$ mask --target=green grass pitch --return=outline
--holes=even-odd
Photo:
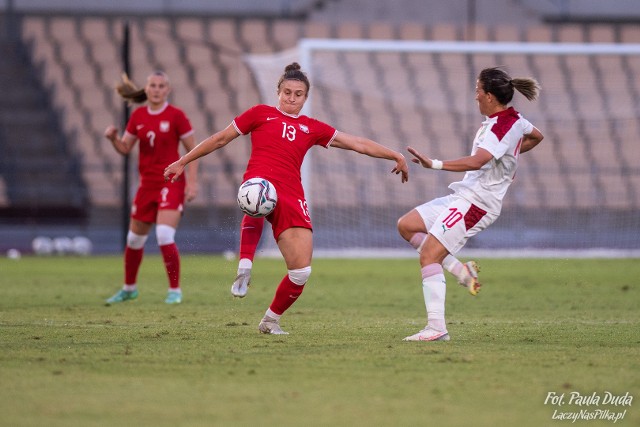
[[[184,299],[180,306],[165,306],[166,280],[160,257],[146,256],[139,277],[140,299],[107,308],[102,302],[121,287],[122,269],[120,256],[76,258],[63,257],[0,259],[0,425],[5,426],[438,426],[640,426],[640,262],[636,259],[479,259],[483,289],[478,297],[472,297],[447,274],[447,319],[451,342],[409,343],[401,339],[424,327],[425,317],[417,259],[369,260],[314,260],[312,276],[303,295],[281,321],[290,336],[264,336],[256,328],[285,270],[282,260],[257,258],[248,297],[234,300],[229,291],[237,264],[214,256],[183,255],[182,272]],[[602,397],[607,393],[634,396],[630,406],[556,404],[544,403],[550,392],[568,399],[572,392]],[[616,423],[606,420],[554,420],[559,414],[599,410],[627,413]]]

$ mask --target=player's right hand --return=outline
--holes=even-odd
[[[104,133],[104,135],[107,139],[112,140],[117,138],[117,135],[118,131],[116,127],[112,125],[111,125],[107,127]]]
[[[432,164],[432,163],[431,159],[421,154],[416,150],[413,148],[409,146],[408,148],[407,146],[407,151],[415,157],[412,160],[413,163],[419,164],[423,166],[425,168],[431,168]]]
[[[164,173],[163,173],[165,181],[169,181],[171,178],[171,182],[175,182],[180,175],[184,172],[184,166],[180,164],[180,160],[174,162],[165,168]]]

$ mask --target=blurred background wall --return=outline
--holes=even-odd
[[[16,248],[29,253],[35,236],[88,236],[97,253],[118,253],[122,247],[122,231],[127,214],[123,209],[124,161],[101,135],[107,124],[123,125],[123,104],[112,90],[122,71],[122,50],[125,26],[130,30],[131,78],[141,86],[147,74],[158,67],[170,73],[173,88],[172,101],[190,116],[198,141],[229,124],[235,115],[254,104],[265,101],[249,56],[272,55],[295,48],[302,38],[383,40],[640,44],[640,5],[637,1],[535,0],[369,1],[364,0],[196,1],[126,1],[0,0],[0,231],[0,250]],[[350,104],[317,87],[328,96],[313,102],[313,113],[346,131],[388,137],[375,127],[377,119],[422,112],[402,129],[409,138],[453,139],[451,155],[465,155],[480,119],[474,111],[467,82],[478,72],[478,64],[495,63],[537,73],[545,90],[540,103],[529,109],[546,134],[545,147],[532,155],[509,196],[503,217],[476,246],[480,249],[574,249],[639,250],[640,156],[636,149],[640,125],[640,60],[637,55],[616,56],[606,61],[579,58],[433,57],[384,57],[373,54],[365,57],[330,57],[336,71],[331,80],[345,79],[355,101]],[[177,237],[184,252],[219,252],[236,249],[240,215],[234,199],[249,152],[248,140],[242,139],[203,161],[200,196],[187,209]],[[321,179],[333,172],[320,170],[318,179],[325,187],[309,189],[328,199],[343,199],[345,217],[358,217],[362,211],[372,212],[372,219],[358,221],[365,229],[384,228],[394,237],[395,215],[445,190],[449,175],[427,178],[416,173],[418,184],[435,189],[400,197],[390,215],[377,209],[376,203],[394,204],[394,188],[363,207],[339,182]],[[372,88],[399,80],[413,85],[412,111],[403,111],[383,93],[380,104],[361,102],[363,91],[354,86],[370,72]],[[423,84],[410,79],[421,74],[428,77],[445,98],[455,99],[445,109],[449,116],[461,114],[466,125],[453,130],[445,120],[424,119],[435,115],[428,107],[430,94],[415,90]],[[335,234],[343,234],[320,202],[314,219],[319,226],[317,240],[323,249],[337,246]],[[129,164],[130,194],[136,188],[135,154]],[[571,117],[558,119],[547,113],[562,104]],[[464,73],[464,85],[450,78],[457,71]],[[345,114],[334,114],[348,104]],[[400,240],[389,245],[403,247]]]

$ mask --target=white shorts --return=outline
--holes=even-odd
[[[436,238],[453,255],[463,248],[469,238],[488,227],[497,219],[498,215],[489,213],[468,201],[452,193],[448,196],[437,198],[415,208],[422,218],[430,235]]]

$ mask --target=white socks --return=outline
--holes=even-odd
[[[413,235],[409,241],[409,244],[419,253],[420,253],[428,235],[426,233],[418,232],[414,234]]]
[[[442,267],[456,277],[459,283],[465,283],[468,278],[468,274],[462,263],[457,258],[450,254],[445,257],[442,263]],[[427,234],[420,232],[416,232],[411,238],[409,242],[411,246],[415,248],[418,253],[420,253],[428,236]]]
[[[427,324],[432,328],[442,332],[446,331],[446,326],[444,314],[445,310],[446,284],[443,270],[440,264],[434,263],[426,266],[421,269],[423,290],[424,297],[427,314]]]
[[[265,313],[265,317],[270,317],[276,320],[277,321],[280,319],[281,315],[279,315],[274,312],[270,309],[266,309],[268,310]]]
[[[447,255],[443,261],[442,265],[444,269],[448,271],[455,276],[458,282],[462,284],[465,284],[469,281],[471,277],[468,272],[463,263],[458,260],[458,259],[451,255]]]
[[[252,268],[252,261],[247,258],[244,258],[240,259],[238,267],[238,274],[241,274],[241,268],[243,271],[247,270],[251,270]]]

